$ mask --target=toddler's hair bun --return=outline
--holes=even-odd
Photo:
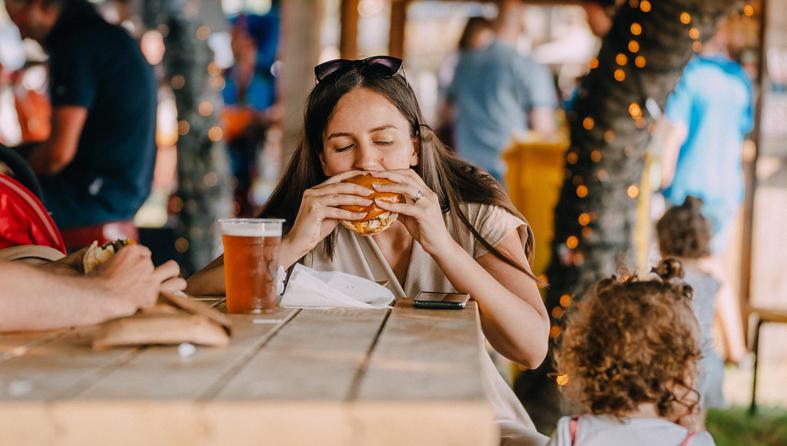
[[[694,196],[689,195],[685,198],[684,202],[681,207],[694,211],[699,212],[704,203],[702,199]]]
[[[612,289],[616,285],[619,283],[617,278],[614,274],[613,276],[600,280],[595,287],[595,291],[597,296],[601,296]]]
[[[671,282],[682,279],[685,274],[684,267],[680,261],[674,258],[664,258],[651,270],[655,273],[665,282]]]
[[[664,258],[651,270],[660,277],[663,282],[674,287],[683,298],[690,299],[693,297],[693,289],[682,280],[685,275],[685,271],[682,263],[678,260],[674,258]]]

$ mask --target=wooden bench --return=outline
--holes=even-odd
[[[96,352],[88,347],[95,326],[47,333],[0,334],[0,443],[12,445],[78,445],[101,444],[124,445],[231,445],[260,444],[283,445],[342,445],[365,444],[408,445],[497,445],[497,430],[481,387],[479,319],[475,302],[463,310],[419,310],[402,301],[394,310],[306,310],[282,309],[267,315],[231,315],[234,330],[231,344],[224,348],[199,348],[193,356],[181,358],[176,347],[125,348]]]
[[[759,347],[760,333],[762,325],[766,323],[774,323],[787,324],[787,309],[759,308],[755,307],[750,309],[750,314],[753,318],[754,328],[753,344],[752,349],[754,356],[752,387],[752,393],[751,402],[749,410],[749,415],[753,415],[757,412],[756,395],[759,356]]]

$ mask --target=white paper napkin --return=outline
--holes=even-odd
[[[294,268],[281,301],[280,305],[284,307],[307,308],[333,308],[337,307],[358,308],[386,308],[394,299],[394,295],[390,290],[372,281],[353,275],[341,272],[329,272],[319,271],[297,264]]]

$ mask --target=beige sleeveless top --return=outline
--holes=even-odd
[[[549,439],[538,433],[529,417],[511,389],[496,370],[488,354],[482,354],[481,362],[483,375],[483,385],[501,431],[501,445],[543,445]],[[303,265],[322,271],[341,271],[376,281],[388,281],[393,274],[384,258],[377,255],[368,238],[360,236],[340,226],[336,240],[333,259],[328,258],[318,247],[302,259]],[[507,235],[516,229],[527,253],[532,249],[532,233],[527,223],[511,214],[502,207],[465,202],[461,206],[471,224],[494,247]],[[403,289],[407,296],[414,297],[420,291],[453,292],[457,291],[429,254],[424,251],[420,244],[414,241]],[[476,259],[488,252],[470,231],[461,223],[456,228],[446,213],[445,220],[447,228],[461,246]],[[396,290],[389,284],[396,295]]]

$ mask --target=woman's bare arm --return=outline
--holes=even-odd
[[[469,293],[478,303],[484,332],[491,345],[500,353],[514,362],[530,368],[536,368],[543,360],[546,355],[548,346],[549,318],[536,284],[532,278],[489,253],[483,255],[476,260],[457,244],[444,252],[438,252],[432,255],[457,290]],[[517,231],[513,230],[495,248],[529,268],[522,244]]]

